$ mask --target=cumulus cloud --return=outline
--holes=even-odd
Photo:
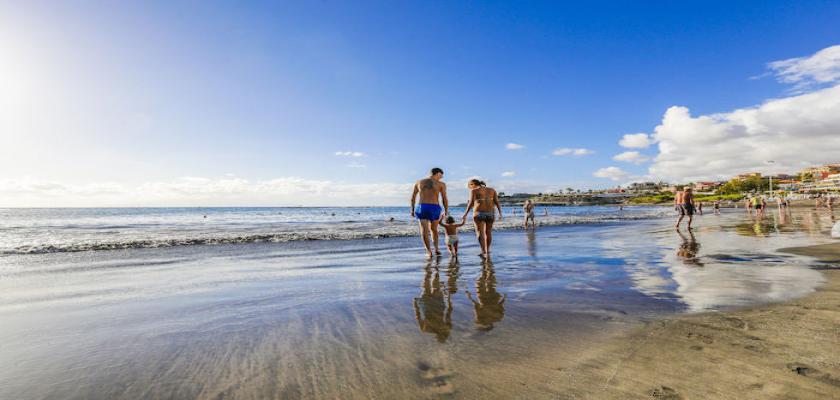
[[[840,45],[836,45],[821,50],[812,55],[804,57],[799,57],[776,61],[768,63],[767,67],[776,77],[779,82],[793,84],[795,91],[802,91],[809,88],[840,81]]]
[[[599,169],[593,173],[593,176],[600,178],[611,179],[609,180],[617,181],[629,178],[630,174],[627,172],[619,168],[614,166]]]
[[[338,151],[334,153],[336,156],[347,157],[364,157],[366,154],[362,152],[356,151]]]
[[[646,133],[638,133],[634,134],[625,134],[619,142],[619,145],[626,148],[646,148],[650,146],[653,142],[652,138]]]
[[[558,156],[564,156],[568,155],[581,156],[592,154],[595,152],[585,148],[556,148],[552,153],[553,155]]]
[[[753,171],[765,173],[774,172],[795,172],[806,166],[840,161],[840,92],[840,85],[786,98],[769,100],[759,106],[735,110],[727,113],[692,116],[688,108],[675,106],[666,111],[660,125],[655,128],[654,135],[659,152],[649,170],[653,177],[674,181],[724,180],[741,173]],[[769,160],[775,161],[772,167],[767,164]]]
[[[232,177],[215,178],[193,177],[183,177],[167,181],[148,182],[132,185],[106,182],[75,184],[30,179],[0,180],[0,207],[43,206],[228,206],[271,205],[389,205],[402,203],[411,189],[411,183],[350,183],[338,181],[305,179],[297,177],[284,177],[256,181]]]
[[[521,144],[513,143],[507,143],[505,146],[507,150],[520,150],[524,148],[525,146]]]
[[[516,175],[515,171],[504,171],[506,172],[502,172],[501,176],[504,177],[513,177]]]
[[[615,155],[612,160],[626,162],[637,164],[641,164],[646,162],[651,159],[647,156],[642,154],[637,151],[628,151]]]

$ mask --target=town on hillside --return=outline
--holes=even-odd
[[[810,199],[840,195],[840,162],[806,168],[796,174],[763,175],[758,172],[751,172],[738,175],[726,181],[691,182],[683,184],[674,184],[663,182],[637,182],[623,187],[595,190],[584,190],[567,188],[551,193],[518,193],[510,194],[500,193],[500,202],[504,205],[520,205],[529,199],[539,204],[564,206],[569,205],[648,204],[662,204],[672,202],[676,193],[686,187],[692,187],[698,201],[720,201],[725,204],[732,204],[746,197],[763,196],[770,200],[781,198],[796,200]]]

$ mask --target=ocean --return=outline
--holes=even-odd
[[[295,208],[290,207],[264,208],[233,207],[229,208],[32,208],[0,209],[0,255],[83,251],[264,242],[284,242],[304,240],[343,240],[408,236],[415,235],[418,229],[405,207]],[[666,215],[660,207],[631,207],[621,211],[614,207],[545,207],[538,210],[540,214],[539,223],[544,226],[591,223],[648,218]],[[516,216],[513,208],[505,209],[507,218],[496,225],[497,229],[511,229],[521,227],[521,209]],[[464,208],[452,208],[450,213],[459,217],[463,214]]]

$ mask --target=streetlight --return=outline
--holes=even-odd
[[[769,176],[769,188],[771,195],[774,198],[773,194],[772,175],[772,171]],[[770,165],[775,164],[775,161],[771,160],[767,160],[769,161],[765,161],[765,163]]]

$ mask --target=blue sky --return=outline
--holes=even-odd
[[[5,181],[5,205],[46,205],[295,204],[295,181],[318,188],[301,194],[300,204],[399,203],[399,189],[437,165],[460,187],[467,177],[478,175],[507,191],[613,186],[631,178],[696,178],[654,174],[658,145],[636,150],[651,162],[627,163],[612,158],[626,149],[618,144],[623,134],[653,133],[670,106],[688,107],[692,116],[725,113],[834,86],[834,78],[796,92],[767,63],[807,56],[840,43],[839,2],[568,2],[283,2],[0,2],[1,104],[8,110],[0,123],[3,145],[0,178]],[[191,181],[182,197],[124,195],[127,188],[172,188],[184,180]],[[588,149],[591,155],[552,155],[557,148]],[[284,182],[272,192],[256,188],[260,182]],[[592,173],[610,166],[623,171],[617,175]],[[368,196],[371,186],[383,185],[381,197]],[[343,194],[320,196],[335,184]],[[234,191],[212,198],[219,187]],[[519,150],[506,149],[508,142],[525,146]]]

